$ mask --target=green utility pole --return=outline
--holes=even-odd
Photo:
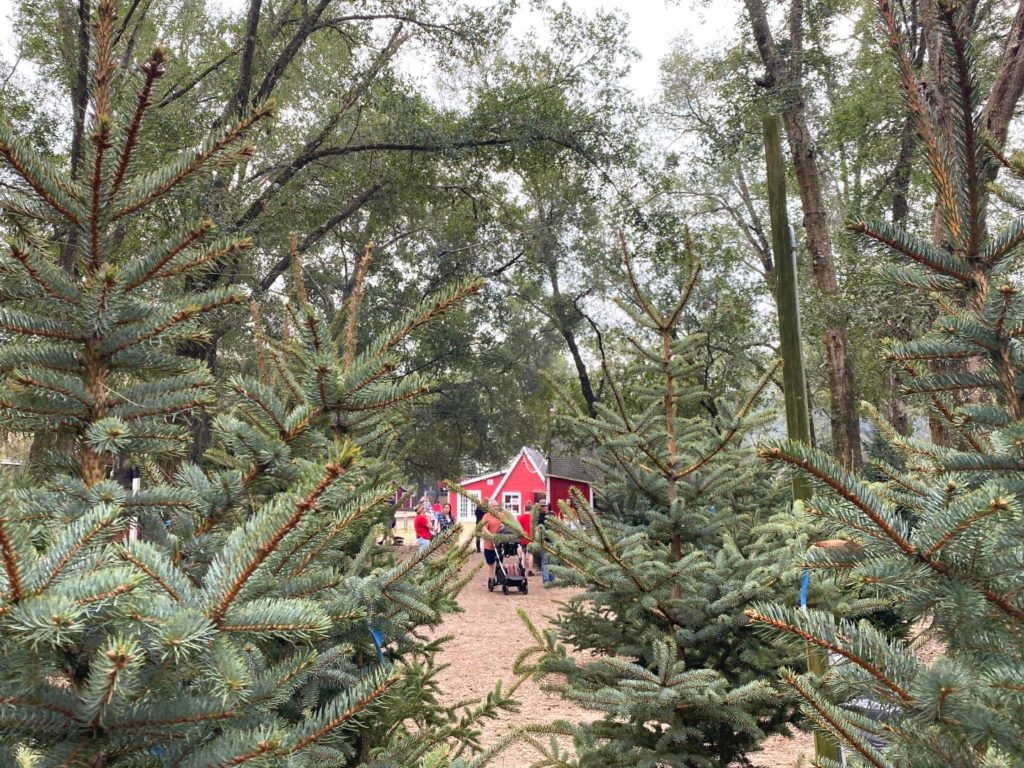
[[[783,378],[788,438],[811,445],[810,415],[801,342],[801,332],[795,255],[787,213],[784,162],[781,141],[781,121],[778,115],[771,114],[764,117],[763,124],[767,171],[767,187],[770,215],[772,246],[774,254],[776,279],[775,291],[779,326],[780,344],[783,361]],[[840,759],[838,744],[820,729],[814,733],[815,749],[817,761],[827,758],[838,763]],[[827,672],[828,658],[821,649],[808,645],[807,655],[809,671],[820,676]],[[793,479],[793,501],[804,501],[813,494],[806,478],[798,476]]]

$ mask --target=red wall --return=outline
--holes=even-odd
[[[500,493],[492,497],[499,505],[505,492],[518,492],[520,496],[520,512],[524,504],[533,502],[535,493],[545,494],[546,484],[544,476],[537,473],[533,466],[524,455],[520,455]]]
[[[550,489],[551,497],[549,500],[552,509],[557,512],[561,512],[560,501],[571,502],[570,488],[577,488],[588,502],[592,501],[590,494],[589,484],[581,481],[576,481],[552,477],[550,480]]]
[[[502,479],[502,475],[498,474],[493,477],[480,480],[472,483],[468,483],[463,486],[464,490],[469,491],[479,491],[482,500],[488,499]],[[466,510],[466,514],[459,516],[459,495],[453,492],[449,492],[448,496],[448,500],[456,514],[457,519],[466,521],[475,522],[475,518],[472,513],[472,510]],[[493,480],[492,484],[488,486],[488,480]]]

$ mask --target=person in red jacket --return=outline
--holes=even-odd
[[[525,536],[521,538],[520,543],[525,554],[525,563],[527,571],[527,575],[534,575],[533,570],[533,555],[529,548],[531,542],[532,520],[532,509],[530,504],[526,502],[523,512],[517,516],[517,522],[524,532]]]
[[[424,549],[429,546],[433,536],[433,528],[424,503],[417,507],[415,517],[413,523],[417,544],[420,549]]]

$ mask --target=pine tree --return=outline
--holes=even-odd
[[[798,590],[799,576],[792,569],[799,547],[796,529],[789,524],[787,490],[774,486],[742,436],[766,417],[752,411],[768,376],[733,410],[719,397],[716,417],[699,404],[710,396],[700,384],[702,337],[684,332],[683,318],[700,270],[693,262],[677,302],[666,312],[641,289],[630,256],[624,258],[633,301],[619,305],[632,321],[620,362],[633,383],[629,391],[606,364],[605,385],[611,396],[594,419],[579,414],[575,424],[592,448],[598,473],[606,479],[595,488],[604,510],[598,514],[579,496],[575,501],[578,519],[566,508],[563,522],[549,517],[547,551],[560,565],[551,566],[557,580],[584,587],[557,617],[554,631],[538,636],[540,657],[528,663],[565,697],[602,716],[593,722],[564,727],[575,738],[576,764],[587,766],[738,766],[768,733],[785,731],[796,709],[767,683],[778,663],[776,652],[748,628],[743,609],[776,593],[782,580]],[[567,654],[566,645],[593,655]]]
[[[752,619],[777,636],[815,645],[830,653],[835,663],[822,678],[785,670],[782,677],[803,700],[805,713],[844,745],[851,765],[932,767],[1021,765],[1024,761],[1024,522],[1021,494],[1024,490],[1024,381],[1022,377],[1024,317],[1020,278],[1024,247],[1024,219],[1018,218],[996,234],[987,228],[988,181],[995,160],[987,144],[964,9],[948,2],[937,4],[953,108],[952,143],[944,139],[916,81],[891,7],[883,0],[880,9],[936,192],[936,216],[942,228],[942,243],[935,245],[908,230],[878,222],[857,222],[850,227],[898,263],[882,269],[887,280],[925,294],[939,315],[928,332],[906,343],[889,342],[888,357],[903,370],[906,393],[927,398],[956,439],[955,445],[941,447],[902,436],[867,408],[904,466],[875,462],[882,481],[872,482],[844,471],[828,455],[789,443],[766,445],[762,453],[772,460],[796,468],[823,487],[808,510],[842,546],[812,550],[807,558],[817,574],[831,573],[843,589],[872,589],[913,627],[918,638],[912,643],[824,608],[802,612],[774,604],[759,605],[749,612]],[[940,653],[920,654],[924,642]]]
[[[453,606],[466,551],[452,546],[442,558],[435,549],[398,562],[374,543],[398,479],[390,431],[405,404],[429,384],[412,376],[399,381],[398,345],[478,285],[460,285],[428,301],[357,351],[358,295],[351,300],[344,334],[331,330],[294,287],[296,337],[260,348],[262,380],[238,378],[227,383],[235,401],[214,421],[217,447],[199,466],[182,461],[189,435],[186,417],[212,402],[215,381],[204,364],[177,354],[184,344],[204,338],[202,319],[245,301],[235,288],[192,291],[199,275],[248,249],[247,238],[215,238],[211,221],[190,222],[170,231],[148,215],[170,193],[186,201],[188,181],[202,173],[223,173],[250,151],[244,141],[272,110],[264,104],[201,146],[144,172],[136,158],[154,85],[162,73],[163,54],[156,50],[142,66],[138,94],[126,107],[115,85],[115,14],[111,0],[97,7],[87,176],[71,181],[0,122],[0,156],[12,180],[0,204],[15,234],[2,258],[0,415],[11,430],[58,433],[47,479],[3,492],[0,536],[0,764],[44,766],[341,766],[359,761],[384,765],[438,764],[479,745],[475,722],[509,705],[499,690],[473,709],[451,710],[433,700],[436,646],[420,632]],[[143,488],[132,494],[108,477],[110,464],[143,468]],[[70,236],[77,259],[69,272],[58,267],[54,242]],[[408,702],[423,695],[424,706],[413,712]]]

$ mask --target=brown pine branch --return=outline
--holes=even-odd
[[[722,437],[713,450],[705,454],[691,465],[677,472],[677,480],[695,472],[707,464],[719,453],[736,437],[740,430],[740,422],[750,411],[772,379],[782,362],[777,360],[763,375],[757,386],[749,392],[746,399],[735,415],[734,419],[735,423]]]
[[[457,304],[467,297],[478,292],[485,282],[482,278],[477,278],[467,283],[462,289],[456,292],[446,300],[437,302],[428,313],[415,319],[396,331],[388,338],[382,348],[392,349],[404,338],[439,315],[444,313],[453,306]]]
[[[258,303],[254,298],[250,302],[251,314],[254,332],[254,339],[256,347],[256,353],[258,377],[260,384],[266,385],[267,379],[266,362],[265,357],[264,340],[261,328],[261,322]]]
[[[42,200],[73,224],[77,225],[81,224],[81,217],[50,194],[47,190],[26,165],[20,159],[12,146],[0,139],[0,154],[11,168],[27,183]],[[81,202],[73,191],[58,183],[74,202]]]
[[[28,251],[21,248],[16,245],[11,246],[11,256],[20,263],[23,269],[30,279],[46,292],[49,296],[70,306],[77,307],[78,303],[64,293],[53,287],[33,264],[32,259]]]
[[[178,171],[168,179],[112,215],[111,219],[115,222],[137,211],[176,186],[204,166],[206,162],[240,140],[244,136],[259,122],[273,115],[273,105],[268,103],[256,109],[244,119],[235,125],[207,147],[196,151],[191,159]]]
[[[296,527],[308,511],[316,507],[320,498],[340,475],[348,469],[355,457],[355,452],[351,451],[337,461],[327,464],[324,468],[324,473],[320,481],[308,495],[296,503],[292,515],[287,518],[264,544],[260,546],[218,603],[213,608],[209,616],[219,628],[227,611],[249,579],[260,565],[276,550],[282,539]]]
[[[621,230],[618,232],[623,257],[623,261],[627,274],[628,281],[635,297],[643,310],[658,328],[662,328],[665,325],[663,319],[656,309],[649,301],[641,288],[633,270],[632,261],[630,257],[624,234]]]
[[[7,598],[10,602],[16,603],[22,599],[24,592],[19,559],[7,527],[10,520],[5,517],[0,517],[0,549],[7,578],[10,589]]]
[[[370,499],[367,503],[356,508],[356,510],[341,519],[325,533],[320,542],[305,555],[302,559],[289,573],[289,578],[295,578],[325,549],[354,522],[361,518],[365,513],[381,505],[390,499],[391,494],[387,491],[381,491],[378,495]],[[315,530],[302,543],[295,546],[289,556],[283,559],[281,565],[274,572],[278,574],[289,558],[306,546],[313,537],[320,534],[322,530]]]
[[[819,469],[806,460],[786,455],[780,449],[773,447],[762,447],[757,451],[760,456],[769,460],[780,461],[796,467],[830,488],[839,496],[850,503],[868,517],[885,534],[889,541],[893,543],[906,555],[912,558],[919,558],[920,554],[914,545],[897,531],[858,496],[841,483]]]
[[[927,259],[914,251],[906,248],[897,241],[871,229],[865,221],[857,221],[850,224],[848,229],[852,232],[865,236],[887,247],[897,253],[940,274],[953,278],[961,283],[966,284],[971,281],[972,276],[968,271],[959,272]]]
[[[108,205],[122,185],[133,152],[144,115],[152,103],[150,99],[155,82],[165,73],[164,62],[164,51],[160,48],[156,48],[145,63],[140,68],[144,75],[143,85],[139,92],[135,112],[126,132],[118,164],[113,179],[107,201]]]
[[[863,758],[876,768],[890,768],[886,763],[879,762],[876,758],[861,747],[859,742],[850,731],[839,723],[827,712],[821,707],[809,693],[804,690],[795,676],[791,674],[784,674],[783,678],[786,683],[795,689],[804,701],[815,710],[819,718],[836,732],[843,736],[846,743],[853,747]]]
[[[162,334],[172,327],[185,322],[200,314],[244,301],[243,297],[237,294],[233,294],[224,298],[201,307],[191,306],[178,311],[169,319],[150,331],[146,333],[123,342],[108,352],[108,356],[112,356],[128,348],[142,343]]]
[[[921,139],[936,188],[938,202],[952,242],[962,243],[963,228],[959,213],[959,208],[950,170],[946,160],[946,154],[940,146],[930,116],[930,112],[905,49],[903,39],[893,14],[889,0],[879,0],[879,9],[888,34],[890,46],[895,56],[910,111]]]
[[[293,282],[292,291],[293,295],[300,310],[306,310],[308,307],[308,300],[305,288],[300,255],[298,247],[297,234],[293,231],[289,235],[289,248],[290,264]]]
[[[287,433],[286,425],[278,419],[273,410],[257,393],[240,384],[231,387],[241,397],[245,398],[247,402],[253,403],[266,415],[281,436]]]
[[[155,277],[159,279],[168,279],[196,269],[205,265],[213,263],[232,255],[250,249],[255,241],[250,237],[244,237],[229,242],[223,247],[204,253],[189,261],[159,273]]]
[[[118,555],[129,562],[145,574],[153,582],[161,588],[176,602],[180,604],[183,601],[181,595],[169,584],[137,557],[126,547],[120,546],[118,549]]]
[[[100,0],[95,24],[96,56],[94,75],[93,102],[96,129],[91,138],[95,148],[91,186],[91,212],[89,218],[89,242],[90,250],[89,271],[94,273],[102,261],[100,251],[101,207],[101,195],[103,187],[103,169],[106,151],[112,147],[110,107],[110,82],[115,68],[111,54],[111,41],[114,13],[112,0]]]
[[[123,290],[127,293],[152,279],[164,266],[187,248],[202,238],[214,229],[214,222],[210,219],[206,219],[200,222],[172,247],[168,249],[164,256],[142,275],[126,285]]]
[[[967,532],[977,523],[999,513],[1007,510],[1010,506],[1009,500],[1002,498],[991,499],[988,508],[977,512],[948,530],[927,550],[923,553],[925,557],[931,557],[952,541]]]
[[[11,377],[11,381],[28,389],[43,390],[51,392],[64,398],[76,401],[88,409],[92,407],[95,403],[87,396],[83,396],[79,393],[68,387],[62,387],[52,382],[45,382],[35,378],[23,372],[15,371]]]
[[[939,15],[947,29],[953,54],[953,66],[956,72],[955,86],[959,91],[958,98],[962,112],[960,116],[963,146],[956,152],[963,155],[967,201],[967,226],[969,230],[966,245],[966,254],[969,259],[977,257],[981,246],[982,228],[981,196],[983,183],[980,178],[977,165],[977,151],[973,107],[975,100],[968,49],[969,41],[964,38],[962,26],[956,17],[961,11],[954,11],[952,4],[936,3]]]
[[[352,293],[348,303],[344,345],[343,368],[345,372],[350,371],[354,355],[355,337],[358,324],[360,306],[366,277],[370,263],[373,257],[374,244],[372,241],[367,243],[358,267]]]
[[[389,676],[382,681],[365,699],[353,705],[333,718],[318,729],[297,742],[289,751],[293,753],[301,750],[314,743],[342,725],[386,693],[399,679],[395,676]]]
[[[34,591],[38,594],[43,594],[50,586],[54,580],[75,556],[105,530],[119,520],[119,516],[112,515],[107,518],[98,520],[90,530],[86,531],[81,539],[73,545],[53,567],[46,577]]]
[[[987,452],[984,447],[977,441],[971,433],[961,428],[956,419],[953,413],[942,400],[938,394],[932,394],[930,398],[935,407],[945,420],[948,427],[954,431],[978,453],[983,454]],[[905,370],[914,378],[918,378],[918,373],[912,366],[906,365]]]
[[[752,621],[770,626],[782,632],[798,637],[807,643],[814,645],[826,651],[837,654],[864,670],[873,678],[900,698],[905,705],[915,701],[910,693],[888,677],[885,671],[843,646],[825,639],[787,623],[758,612],[752,609],[744,610],[744,614]]]

